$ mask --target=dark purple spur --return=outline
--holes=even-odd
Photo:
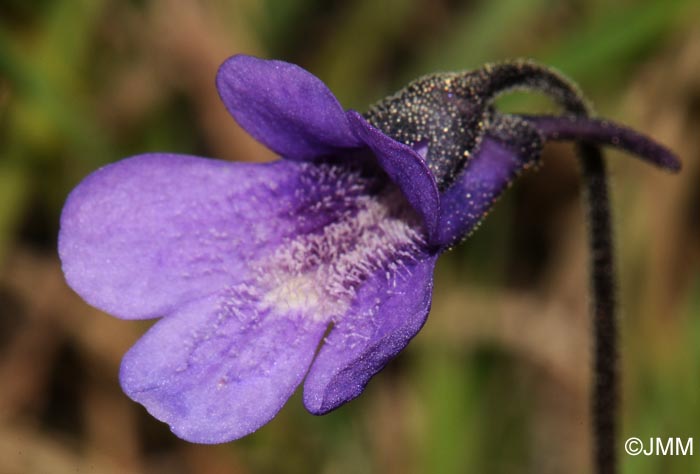
[[[68,284],[90,304],[122,319],[162,318],[124,355],[120,375],[123,390],[186,441],[217,444],[247,435],[271,420],[302,381],[304,405],[313,414],[324,414],[357,397],[373,376],[413,338],[425,322],[431,303],[434,265],[439,254],[468,236],[519,172],[537,163],[543,143],[554,139],[618,146],[662,167],[676,171],[680,164],[668,150],[627,128],[581,115],[574,88],[560,76],[531,62],[503,63],[468,72],[425,76],[363,114],[344,110],[329,89],[316,77],[295,65],[240,55],[228,59],[221,67],[216,81],[221,98],[235,120],[253,136],[283,158],[266,164],[233,163],[173,154],[147,154],[126,159],[93,172],[70,194],[62,213],[58,249]],[[491,104],[496,96],[514,88],[544,89],[568,111],[564,116],[528,116],[501,114]]]

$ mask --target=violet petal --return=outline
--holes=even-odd
[[[344,317],[337,322],[328,336],[309,372],[304,385],[304,402],[307,409],[313,414],[323,414],[358,396],[371,378],[402,350],[423,326],[430,308],[433,282],[433,271],[437,255],[423,257],[419,260],[393,271],[382,270],[375,273],[358,291],[356,300]]]
[[[176,435],[188,441],[200,443],[221,443],[245,436],[271,420],[289,398],[304,376],[327,324],[293,312],[279,313],[266,305],[265,300],[229,291],[193,302],[183,307],[171,317],[160,320],[127,352],[123,359],[120,374],[121,385],[126,394],[143,405],[156,418],[169,424]]]
[[[380,166],[402,191],[407,200],[422,218],[430,243],[438,230],[439,195],[436,183],[431,171],[417,152],[410,147],[394,140],[370,124],[358,113],[349,110],[348,115],[352,128],[359,138],[373,151]]]
[[[356,147],[361,145],[351,132],[345,112],[333,94],[321,80],[298,66],[282,61],[261,59],[245,55],[236,55],[224,62],[219,70],[216,81],[220,96],[233,117],[252,136],[283,157],[298,160],[306,160],[333,153],[339,149]]]
[[[91,304],[118,317],[126,319],[149,318],[166,315],[183,303],[216,292],[224,286],[235,283],[249,273],[247,266],[252,259],[267,254],[286,237],[296,235],[302,225],[314,226],[322,216],[306,216],[305,225],[297,217],[298,208],[317,201],[317,196],[298,192],[308,187],[303,168],[314,166],[284,160],[267,164],[240,164],[180,155],[152,154],[130,158],[105,167],[88,176],[70,195],[62,213],[59,240],[59,252],[67,281],[72,288]]]
[[[478,150],[452,185],[441,195],[441,208],[439,228],[439,235],[434,242],[445,247],[456,244],[471,232],[483,219],[493,206],[496,200],[526,166],[532,164],[532,160],[519,153],[512,147],[488,135],[483,140]]]

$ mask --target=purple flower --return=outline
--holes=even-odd
[[[323,414],[358,396],[371,378],[406,345],[424,325],[430,306],[436,256],[465,237],[478,224],[500,194],[523,169],[536,162],[543,142],[548,139],[573,139],[614,144],[633,151],[658,164],[672,168],[677,164],[666,150],[627,129],[592,119],[501,116],[490,107],[490,98],[512,85],[487,82],[484,73],[429,76],[374,107],[366,116],[344,110],[322,81],[293,64],[235,55],[221,66],[216,83],[227,109],[243,128],[285,159],[265,164],[230,163],[183,155],[151,154],[136,156],[105,167],[88,176],[68,197],[61,219],[59,251],[67,281],[89,304],[123,319],[161,318],[124,356],[119,377],[124,391],[186,441],[220,443],[247,435],[271,420],[304,379],[304,404],[313,414]]]

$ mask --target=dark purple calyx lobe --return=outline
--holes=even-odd
[[[471,74],[442,73],[425,76],[414,81],[403,89],[372,106],[364,116],[367,121],[395,140],[421,151],[441,190],[447,187],[462,168],[481,140],[486,124],[483,117],[486,103],[474,81]]]
[[[576,86],[563,76],[551,69],[528,60],[516,60],[497,64],[488,64],[478,69],[456,73],[441,73],[425,76],[416,80],[400,91],[375,105],[365,115],[368,121],[394,139],[417,149],[426,146],[425,160],[435,178],[440,191],[444,191],[455,181],[462,170],[478,151],[484,136],[489,135],[528,162],[537,157],[544,137],[534,123],[515,116],[498,113],[492,105],[494,99],[500,95],[516,89],[542,92],[553,99],[569,113],[585,112],[585,104]]]

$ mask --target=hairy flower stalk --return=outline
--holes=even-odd
[[[520,140],[522,155],[538,155],[543,142],[547,140],[577,140],[585,192],[591,261],[592,320],[594,346],[593,379],[591,398],[593,417],[594,463],[598,474],[612,474],[616,472],[618,381],[617,316],[616,312],[614,256],[610,208],[605,167],[600,149],[595,143],[621,146],[643,158],[672,170],[680,169],[676,159],[661,146],[643,139],[630,130],[601,121],[589,119],[591,111],[577,87],[554,71],[528,61],[489,65],[479,70],[458,74],[437,74],[417,81],[403,91],[375,106],[367,115],[369,120],[394,138],[414,146],[426,140],[435,145],[426,159],[441,186],[449,185],[479,144],[487,130],[507,141]],[[514,89],[540,91],[552,97],[567,113],[565,117],[501,115],[490,107],[495,96]],[[444,92],[438,96],[430,93],[436,89]]]
[[[222,65],[216,83],[228,111],[244,129],[283,158],[270,164],[236,164],[172,154],[140,155],[102,168],[85,179],[70,195],[62,213],[59,249],[67,282],[91,304],[124,319],[161,318],[124,357],[119,378],[125,392],[185,440],[216,444],[245,436],[268,422],[303,381],[305,407],[314,414],[325,414],[358,396],[372,377],[409,343],[425,322],[431,303],[434,264],[439,254],[465,239],[479,224],[502,193],[522,171],[536,165],[545,141],[568,140],[578,142],[588,198],[592,254],[592,282],[596,347],[594,405],[596,464],[600,473],[615,472],[615,421],[617,397],[613,255],[605,172],[598,145],[615,145],[665,169],[678,170],[679,162],[667,149],[625,127],[588,117],[588,109],[574,85],[548,69],[524,60],[461,73],[436,74],[420,78],[363,114],[344,110],[321,80],[292,64],[236,55]],[[508,115],[494,109],[493,98],[515,88],[545,91],[566,110],[563,116]]]

